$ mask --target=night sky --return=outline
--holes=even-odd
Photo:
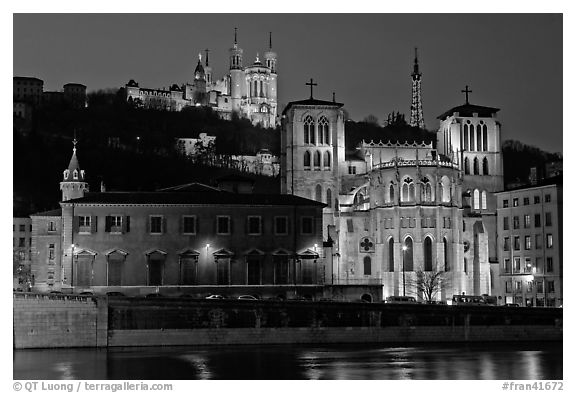
[[[228,49],[233,45],[234,27],[238,27],[238,44],[244,51],[244,65],[252,64],[258,51],[261,57],[268,46],[268,34],[272,30],[274,51],[278,54],[279,96],[280,109],[290,101],[308,98],[310,88],[304,84],[312,77],[318,84],[314,94],[315,98],[331,100],[333,90],[355,121],[372,114],[383,120],[392,111],[401,111],[409,120],[411,99],[411,81],[414,47],[418,47],[422,82],[424,118],[428,129],[435,130],[438,124],[437,116],[450,108],[464,103],[464,95],[460,91],[468,84],[472,90],[470,103],[498,107],[503,129],[502,139],[515,139],[551,152],[562,152],[562,14],[206,14],[64,14],[15,14],[14,19],[14,75],[39,77],[45,81],[44,90],[59,90],[67,82],[84,83],[90,91],[106,88],[119,88],[133,78],[143,87],[159,88],[192,80],[198,53],[209,47],[214,79],[222,77],[228,70]]]

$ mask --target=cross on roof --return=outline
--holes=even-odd
[[[313,86],[317,86],[317,83],[314,83],[312,78],[311,78],[309,83],[307,83],[305,84],[310,86],[310,99],[313,99]]]
[[[468,94],[472,92],[472,90],[469,90],[469,86],[467,84],[465,90],[460,91],[466,94],[466,104],[469,104],[469,99]]]

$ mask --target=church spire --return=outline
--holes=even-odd
[[[84,196],[84,192],[88,190],[88,185],[85,181],[85,172],[81,170],[77,156],[77,141],[75,136],[73,142],[73,150],[71,158],[67,168],[63,173],[63,181],[60,182],[60,188],[62,192],[62,200],[66,201],[67,200],[77,198]]]
[[[205,66],[208,67],[209,65],[209,60],[208,56],[209,52],[209,49],[205,49],[205,54],[206,52],[205,59]]]
[[[410,126],[414,127],[425,128],[423,116],[422,102],[421,93],[421,80],[422,74],[419,69],[418,56],[417,48],[415,48],[415,54],[413,70],[412,75],[412,100],[410,120]]]

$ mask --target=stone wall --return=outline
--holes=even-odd
[[[548,308],[512,308],[483,306],[410,305],[375,303],[290,301],[201,300],[182,298],[114,298],[61,295],[14,294],[14,348],[47,348],[70,347],[240,344],[357,343],[460,342],[487,341],[562,341],[562,309]]]
[[[107,346],[108,318],[107,302],[105,298],[96,299],[88,296],[54,295],[49,295],[18,293],[13,296],[13,326],[14,348],[18,349],[27,348],[97,347]]]

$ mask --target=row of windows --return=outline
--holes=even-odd
[[[311,144],[330,145],[330,136],[329,123],[326,117],[322,116],[319,118],[317,124],[311,116],[307,116],[304,120],[304,144]]]
[[[21,232],[26,232],[26,225],[24,224],[19,224],[18,227],[18,231]],[[16,226],[17,225],[13,224],[13,232],[17,231],[16,230]],[[31,233],[32,229],[32,225],[29,225],[29,230]]]
[[[304,284],[312,284],[318,281],[319,276],[315,259],[297,259],[295,267],[294,260],[287,255],[273,255],[272,267],[273,275],[268,274],[264,277],[264,269],[269,269],[264,263],[265,255],[248,255],[244,257],[245,269],[241,276],[235,276],[232,280],[242,282],[242,284],[251,285],[271,284],[278,285],[300,282]],[[178,285],[199,285],[200,278],[198,269],[199,259],[197,254],[189,253],[178,255],[179,270]],[[166,267],[167,254],[155,252],[146,256],[147,284],[152,286],[164,285],[164,271]],[[107,286],[119,286],[124,284],[124,278],[125,274],[124,267],[128,254],[117,251],[107,255]],[[76,261],[76,286],[92,286],[94,256],[77,256]],[[231,265],[241,261],[230,257],[214,256],[216,285],[231,285],[232,281],[231,272]]]
[[[488,142],[487,125],[483,123],[483,121],[476,125],[476,127],[468,121],[464,126],[464,149],[470,151],[488,151]]]
[[[410,176],[403,178],[400,188],[400,202],[416,202],[416,190],[417,184]],[[421,202],[435,202],[435,188],[432,181],[428,177],[424,177],[419,185],[420,198]],[[440,194],[438,200],[442,202],[451,202],[451,190],[450,181],[447,176],[443,176],[440,182],[439,192]],[[393,203],[395,200],[395,185],[390,184],[386,198],[386,203]]]
[[[511,259],[507,258],[504,259],[504,273],[509,274],[531,274],[554,273],[553,257],[546,257],[546,264],[547,265],[543,266],[541,257],[537,257],[535,260],[535,265],[532,265],[532,258],[528,257],[524,258],[524,262],[522,265],[522,259],[519,257],[513,257],[513,265]]]
[[[512,238],[513,244],[513,250],[517,251],[521,250],[521,236],[515,236]],[[524,250],[532,250],[532,237],[528,235],[529,236],[524,236]],[[542,249],[542,235],[536,233],[535,238],[535,249]],[[553,234],[546,234],[546,248],[553,248]],[[503,246],[503,251],[510,251],[510,245],[511,237],[504,237]]]
[[[531,215],[523,215],[523,228],[531,228],[532,222]],[[552,212],[545,212],[545,226],[548,227],[552,226]],[[540,228],[542,224],[541,221],[541,214],[537,213],[534,216],[534,228]],[[512,224],[512,229],[520,229],[520,216],[513,216]],[[510,217],[506,216],[507,217],[503,217],[503,230],[510,230]]]
[[[114,233],[123,233],[130,232],[130,216],[120,215],[111,215],[105,217],[105,232]],[[97,216],[76,216],[74,223],[76,232],[84,234],[97,232]],[[147,223],[147,233],[157,235],[167,233],[167,218],[162,215],[149,215]],[[179,233],[187,235],[195,235],[200,232],[199,221],[195,215],[185,215],[180,217],[180,228]],[[250,235],[260,235],[265,232],[263,216],[248,216],[245,221],[245,232]],[[230,235],[233,231],[233,221],[231,216],[220,215],[216,216],[214,232],[219,235]],[[274,235],[286,235],[290,233],[290,221],[287,216],[275,216],[273,220]],[[314,233],[314,221],[313,217],[300,217],[300,234],[305,235],[310,235]]]
[[[470,164],[469,159],[467,156],[464,160],[464,173],[467,175],[471,174],[475,175],[489,175],[489,167],[488,160],[485,156],[482,160],[482,171],[480,171],[480,162],[476,156],[473,160],[472,173],[471,173],[470,168]]]
[[[519,198],[513,198],[512,201],[512,207],[518,207],[519,205]],[[550,203],[551,201],[551,194],[545,194],[544,197],[544,202],[546,203]],[[539,204],[541,203],[539,195],[535,195],[533,198],[533,203],[535,204]],[[504,208],[508,208],[509,206],[509,199],[503,199],[503,202],[502,207]],[[523,205],[529,205],[530,203],[530,198],[528,197],[524,197],[523,200]]]
[[[505,283],[505,293],[522,293],[524,285],[527,293],[532,293],[534,290],[534,286],[536,286],[535,291],[539,294],[544,294],[544,288],[546,289],[546,293],[555,293],[555,288],[554,281],[549,280],[545,281],[540,280],[538,281],[528,281],[523,285],[523,281],[516,281],[507,280]],[[543,299],[540,300],[543,301]]]
[[[313,156],[310,151],[306,150],[304,154],[303,162],[305,170],[310,170],[312,161],[312,155],[313,157],[313,164],[314,170],[320,170],[322,169],[327,170],[331,170],[331,155],[329,151],[325,151],[323,155],[320,151],[314,151]]]
[[[400,217],[400,228],[416,228],[416,218],[408,217]],[[426,217],[420,219],[420,224],[422,228],[436,228],[436,217]],[[442,217],[443,223],[443,228],[451,228],[451,217]],[[392,218],[384,219],[385,229],[390,229],[394,228]]]
[[[414,271],[413,252],[413,242],[412,238],[408,236],[404,241],[402,248],[402,271]],[[432,239],[428,236],[425,237],[423,250],[424,258],[424,271],[433,271],[433,260]],[[395,268],[394,266],[395,262],[394,253],[394,239],[390,238],[388,241],[388,272],[394,272]],[[446,238],[443,239],[444,257],[444,271],[448,271],[451,269],[449,261],[449,246]],[[437,270],[441,270],[441,266],[436,266]]]

